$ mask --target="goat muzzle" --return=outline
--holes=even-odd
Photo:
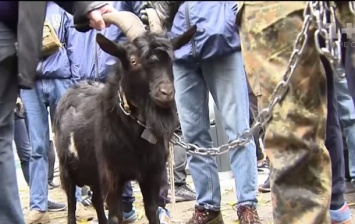
[[[166,83],[163,83],[159,84],[158,88],[155,95],[154,99],[157,104],[162,107],[169,107],[170,105],[174,100],[174,96],[175,92],[174,85],[170,82]]]

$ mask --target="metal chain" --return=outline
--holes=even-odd
[[[336,38],[340,41],[339,37],[330,36],[329,31],[336,29],[335,24],[335,5],[326,6],[327,2],[317,1],[307,1],[307,4],[303,14],[304,20],[301,32],[297,35],[293,51],[289,60],[289,63],[282,77],[282,80],[277,84],[275,89],[271,96],[269,105],[261,111],[249,130],[244,131],[237,139],[221,146],[212,148],[205,148],[192,144],[183,142],[181,138],[176,133],[171,141],[171,142],[180,146],[186,149],[188,153],[202,155],[217,156],[228,152],[232,149],[243,146],[253,139],[253,133],[255,133],[266,126],[272,116],[272,112],[275,106],[281,102],[286,94],[292,77],[299,62],[300,57],[304,51],[307,42],[309,29],[310,25],[313,25],[316,29],[314,36],[318,52],[323,55],[329,60],[331,64],[336,64],[340,59],[341,54],[340,49],[340,43],[333,43]],[[320,47],[319,40],[319,36],[322,36],[327,42],[325,48]],[[326,12],[330,13],[330,21],[328,21]],[[329,22],[332,26],[328,26]]]

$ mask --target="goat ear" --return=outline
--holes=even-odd
[[[195,34],[197,30],[197,29],[196,25],[195,25],[181,35],[175,38],[171,39],[171,43],[172,43],[174,51],[179,49],[186,44],[192,39]]]
[[[99,33],[96,36],[96,40],[101,49],[108,54],[109,54],[118,58],[125,69],[127,69],[129,65],[129,62],[127,56],[127,52],[125,48],[125,47],[110,40],[103,35]]]

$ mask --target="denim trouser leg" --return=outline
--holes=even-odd
[[[185,170],[187,161],[187,154],[186,149],[185,149],[179,145],[175,144],[174,147],[174,185],[178,187],[183,185],[186,184],[186,180],[187,174]]]
[[[43,92],[39,90],[37,84],[36,88],[29,90],[21,90],[21,97],[26,110],[29,134],[32,150],[30,165],[30,180],[29,184],[30,188],[30,210],[47,211],[48,187],[47,176],[48,178],[48,160],[49,138],[48,116],[46,106],[44,100]]]
[[[48,166],[49,164],[48,171],[48,183],[52,182],[54,178],[54,174],[55,160],[55,154],[54,145],[53,141],[50,141],[49,145],[50,145],[48,153]]]
[[[342,137],[338,111],[338,106],[335,93],[334,85],[334,81],[333,74],[330,73],[331,69],[325,65],[326,72],[327,78],[327,93],[328,101],[327,108],[328,110],[326,128],[326,134],[325,145],[329,152],[331,160],[332,172],[332,194],[330,206],[332,210],[338,209],[343,206],[345,201],[343,195],[345,192],[345,174]]]
[[[14,109],[17,95],[18,87],[16,76],[16,69],[17,65],[15,56],[0,60],[0,75],[1,79],[0,84],[0,223],[13,224],[24,224],[24,221],[21,206],[16,175],[15,163],[12,143],[14,136]],[[3,33],[2,27],[0,23],[0,44]],[[2,50],[3,45],[1,45],[0,50]],[[0,57],[4,57],[1,54]]]
[[[28,121],[29,134],[32,148],[32,152],[30,164],[30,209],[32,210],[47,211],[48,187],[48,151],[50,146],[49,141],[49,123],[48,119],[47,104],[51,110],[54,110],[60,98],[70,86],[71,82],[70,80],[49,79],[47,80],[43,80],[37,81],[35,88],[30,90],[21,90],[21,97],[26,109],[26,113]],[[76,191],[81,191],[78,187]]]
[[[127,181],[129,182],[126,182],[124,188],[123,187],[122,199],[122,203],[125,204],[133,204],[135,200],[135,197],[133,195],[133,191],[131,183],[131,181]]]
[[[349,154],[349,169],[351,178],[355,178],[355,108],[352,97],[350,96],[346,78],[342,78],[335,76],[335,92],[337,99],[339,113],[339,117],[342,125],[345,136]]]
[[[29,166],[31,155],[31,151],[32,151],[30,143],[27,129],[25,119],[19,118],[15,118],[15,125],[14,140],[19,158],[21,162],[21,166],[24,177],[28,185],[29,185]]]
[[[345,72],[348,85],[348,89],[351,96],[353,100],[353,104],[355,105],[355,66],[353,63],[353,54],[355,54],[355,48],[353,47],[346,47],[345,50],[346,48],[345,55],[346,53],[345,60]],[[350,42],[352,41],[350,40],[347,41]],[[348,46],[350,46],[350,43],[349,44]]]
[[[184,138],[186,142],[195,144],[202,147],[212,147],[212,140],[209,131],[208,104],[208,89],[211,92],[217,107],[221,113],[229,141],[236,139],[241,133],[249,128],[249,109],[247,85],[243,67],[242,57],[240,52],[236,52],[231,55],[203,62],[200,67],[198,65],[177,63],[174,64],[174,77],[176,92],[176,102]],[[198,155],[191,155],[189,158],[189,166],[196,190],[198,205],[204,206],[206,209],[219,210],[221,198],[217,166],[215,157],[202,156]],[[256,196],[257,180],[256,151],[254,142],[252,141],[243,147],[231,151],[230,155],[232,171],[238,184],[236,182],[236,188],[238,203],[246,203],[253,204],[257,202]]]

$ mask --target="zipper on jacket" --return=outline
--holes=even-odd
[[[191,25],[189,15],[189,2],[187,1],[185,1],[186,5],[185,3],[185,17],[186,23],[188,27],[189,30],[191,27]],[[193,57],[196,58],[196,44],[194,38],[194,36],[191,41],[192,45]]]

